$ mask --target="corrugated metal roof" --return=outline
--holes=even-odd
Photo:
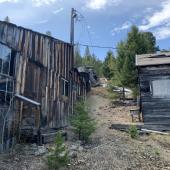
[[[157,65],[170,64],[170,52],[164,52],[166,53],[154,54],[148,54],[136,55],[136,66],[142,66],[153,65]]]

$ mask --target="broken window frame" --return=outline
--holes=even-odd
[[[0,67],[0,99],[0,104],[7,105],[9,105],[14,92],[14,83],[15,65],[15,60],[17,52],[12,50],[12,49],[7,46],[0,43],[0,62],[1,60]],[[8,66],[7,65],[7,69],[4,68],[4,65],[5,61]]]
[[[69,81],[62,77],[61,78],[62,92],[62,96],[66,96],[67,98],[69,95]]]

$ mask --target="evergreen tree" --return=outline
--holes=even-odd
[[[52,35],[51,31],[46,31],[46,35],[51,36],[52,36]]]
[[[114,77],[115,69],[115,59],[113,55],[113,52],[111,51],[109,51],[108,50],[107,55],[103,64],[103,74],[106,78],[110,79]]]
[[[74,114],[71,119],[71,124],[74,128],[75,133],[78,135],[79,140],[84,140],[82,141],[88,142],[90,135],[94,132],[95,128],[95,123],[93,119],[89,116],[87,108],[84,102],[77,102],[75,105],[74,110]]]
[[[74,65],[77,67],[82,65],[82,58],[80,52],[79,46],[77,44],[74,49]]]
[[[91,55],[90,50],[88,46],[86,46],[85,50],[84,57],[90,57]]]
[[[95,56],[95,54],[91,54],[90,51],[89,47],[87,46],[85,49],[84,57],[81,57],[79,46],[78,45],[75,47],[74,56],[74,65],[77,67],[83,65],[88,66],[92,66],[94,70],[98,76],[102,77],[103,75],[102,67],[103,65],[102,61]]]
[[[117,52],[116,67],[116,72],[117,84],[122,86],[123,87],[128,87],[135,91],[137,88],[137,73],[135,63],[135,58],[136,54],[154,53],[156,50],[156,40],[152,33],[148,32],[140,32],[136,26],[132,26],[131,30],[128,34],[127,40],[120,42],[117,47],[118,48]]]
[[[7,15],[4,19],[4,21],[9,23],[10,21],[10,19]]]
[[[55,147],[53,149],[52,148],[50,153],[47,157],[47,161],[49,169],[55,170],[59,170],[60,168],[64,166],[69,162],[68,155],[68,151],[66,150],[66,146],[64,145],[64,141],[60,133],[58,133],[55,140]]]
[[[84,65],[91,65],[92,63],[92,57],[88,46],[85,48],[85,52],[83,62]]]
[[[96,73],[99,77],[103,77],[103,63],[100,59],[99,60],[96,56],[94,66],[94,71],[95,69]]]

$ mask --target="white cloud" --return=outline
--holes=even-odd
[[[160,26],[169,22],[170,22],[170,0],[167,0],[161,5],[162,9],[160,11],[156,12],[149,17],[146,18],[147,22],[147,24],[139,26],[141,27],[138,27],[142,30],[144,30],[144,31],[154,27]]]
[[[92,9],[99,9],[104,8],[107,2],[107,0],[91,0],[89,1],[91,2],[87,3],[87,7],[88,7]]]
[[[55,0],[32,0],[32,2],[35,6],[39,7],[43,5],[49,5],[54,3],[55,2],[57,1]]]
[[[10,2],[12,3],[16,3],[20,0],[0,0],[0,3]]]
[[[55,14],[56,14],[61,12],[65,9],[61,7],[61,8],[58,9],[52,12]]]
[[[56,2],[58,0],[31,0],[31,4],[32,3],[34,6],[39,7],[43,5],[50,5]],[[21,0],[0,0],[0,3],[6,3],[4,2],[12,3],[16,3],[20,2],[25,3]],[[30,2],[29,0],[25,1],[28,2]]]
[[[131,27],[132,23],[128,21],[127,21],[123,23],[122,26],[118,27],[116,27],[110,32],[112,32],[112,36],[113,36],[117,33],[119,33],[124,30],[129,29]]]
[[[162,40],[167,38],[170,37],[170,26],[167,26],[159,28],[154,31],[154,35],[156,36],[157,40]]]
[[[94,10],[104,9],[106,6],[114,5],[118,5],[122,0],[88,0],[86,4],[86,7]]]
[[[139,27],[140,30],[145,31],[149,30],[152,31],[155,36],[156,36],[157,40],[165,39],[170,37],[170,23],[169,25],[170,19],[170,0],[167,0],[163,2],[162,1],[161,8],[159,11],[152,13],[149,17],[148,15],[143,19],[142,23]],[[149,12],[151,11],[150,9]]]

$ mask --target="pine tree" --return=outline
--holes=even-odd
[[[103,64],[103,74],[106,78],[110,79],[114,77],[115,69],[115,59],[113,55],[113,52],[111,51],[109,51],[108,50],[107,55]]]
[[[46,35],[51,36],[52,36],[52,35],[51,31],[46,31]]]
[[[74,65],[77,67],[82,65],[82,58],[80,52],[79,46],[77,45],[76,44],[74,51]]]
[[[10,21],[10,19],[7,15],[4,19],[4,21],[9,23]]]
[[[56,170],[60,170],[58,169],[66,165],[69,161],[68,157],[68,153],[66,149],[66,146],[64,145],[64,141],[60,133],[58,133],[55,140],[55,146],[51,151],[49,155],[47,157],[47,161],[49,168],[49,169]]]
[[[88,45],[85,49],[85,52],[83,60],[83,64],[88,66],[89,65],[93,64],[92,63],[92,58]]]
[[[90,135],[94,132],[95,128],[95,123],[93,119],[92,120],[88,114],[88,112],[84,102],[77,102],[75,105],[74,110],[74,114],[71,119],[71,124],[74,128],[75,133],[78,135],[79,140],[84,140],[82,141],[88,142],[89,138]]]
[[[154,53],[156,50],[156,40],[152,33],[148,32],[140,32],[136,26],[132,26],[131,30],[128,34],[127,40],[120,42],[117,47],[118,48],[117,52],[116,67],[116,72],[117,84],[123,87],[127,87],[133,89],[131,90],[137,91],[137,73],[135,63],[135,58],[136,54]]]
[[[97,75],[101,77],[103,76],[103,72],[102,68],[103,66],[103,62],[99,59],[97,58],[95,54],[91,54],[88,45],[85,49],[84,57],[81,57],[80,50],[78,46],[75,47],[74,60],[74,64],[76,67],[79,66],[83,65],[88,66],[92,66]]]

